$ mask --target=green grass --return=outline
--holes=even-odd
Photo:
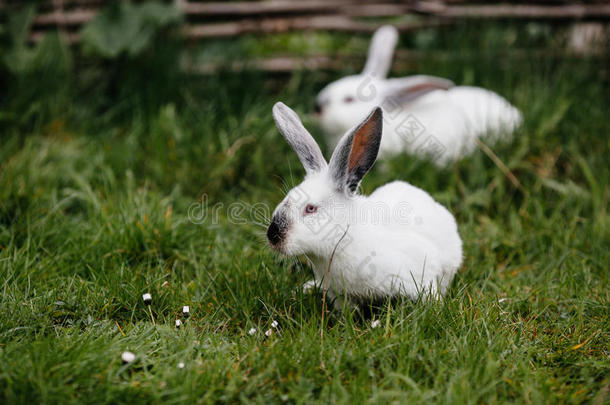
[[[304,115],[329,74],[295,73],[291,78],[272,78],[256,72],[199,77],[181,77],[164,84],[129,75],[138,65],[123,65],[108,73],[122,82],[95,84],[104,70],[74,74],[79,84],[59,100],[51,98],[26,120],[19,120],[20,100],[4,100],[0,155],[0,403],[310,402],[519,403],[607,403],[610,397],[610,217],[608,213],[610,137],[608,60],[514,58],[489,51],[462,53],[448,45],[446,58],[421,60],[417,70],[489,87],[508,97],[525,113],[525,124],[515,141],[493,149],[521,181],[524,191],[517,190],[481,151],[444,171],[414,157],[396,157],[385,170],[373,169],[364,182],[365,193],[393,179],[404,179],[430,192],[455,214],[465,246],[465,261],[445,300],[431,303],[391,302],[374,311],[382,326],[372,330],[370,320],[351,313],[322,317],[320,294],[303,294],[299,286],[312,276],[304,260],[279,258],[265,246],[264,228],[242,213],[242,221],[230,221],[227,211],[230,203],[264,204],[271,209],[281,200],[284,188],[296,184],[304,175],[296,157],[274,127],[270,112],[274,102],[281,99]],[[189,210],[204,198],[217,211],[219,219],[198,224],[189,221]],[[191,305],[192,316],[179,331],[172,327],[183,305]],[[140,296],[147,291],[153,294],[154,327]],[[122,365],[120,355],[128,349],[139,357],[133,365]],[[274,319],[280,328],[269,338],[263,337]],[[475,37],[465,40],[464,48],[477,49]],[[321,134],[310,118],[305,120],[319,140]],[[246,333],[252,326],[259,330],[255,337]]]

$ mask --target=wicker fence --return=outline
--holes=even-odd
[[[175,4],[185,15],[184,35],[188,38],[228,37],[248,33],[273,33],[304,30],[321,30],[355,32],[370,32],[378,25],[370,20],[375,18],[410,14],[416,16],[416,22],[396,23],[397,28],[402,31],[410,31],[432,26],[448,24],[460,19],[484,18],[489,19],[531,19],[564,21],[587,20],[610,20],[610,4],[606,2],[591,2],[581,3],[551,0],[504,4],[486,4],[478,2],[459,0],[431,1],[402,1],[380,0],[367,1],[345,0],[275,0],[240,2],[216,2],[175,0]],[[48,29],[60,29],[72,43],[79,41],[79,28],[95,16],[98,10],[108,2],[97,0],[53,0],[40,3],[30,39],[37,43]],[[0,3],[5,8],[18,8],[20,1],[5,1]]]
[[[317,30],[351,32],[370,32],[379,26],[380,17],[406,17],[393,19],[393,24],[402,32],[414,31],[424,28],[453,24],[464,19],[505,19],[553,21],[569,28],[571,50],[577,54],[604,55],[607,51],[602,47],[592,45],[592,39],[608,38],[610,17],[610,3],[605,1],[575,2],[556,0],[543,0],[494,4],[463,0],[425,1],[403,1],[381,0],[364,1],[350,0],[277,0],[226,2],[219,2],[175,0],[174,4],[183,12],[185,22],[181,28],[183,36],[193,41],[205,38],[231,37],[243,34],[274,33]],[[71,44],[80,41],[80,28],[110,2],[98,0],[50,0],[38,2],[37,12],[30,34],[30,42],[39,42],[47,31],[58,29]],[[351,56],[345,54],[340,58],[323,54],[304,57],[280,55],[264,59],[235,62],[233,68],[237,70],[248,67],[274,72],[290,72],[296,69],[340,69]],[[414,50],[398,50],[395,56],[395,63],[399,66],[408,67],[421,57]],[[186,59],[184,68],[192,72],[206,74],[215,71],[219,66],[213,63],[195,63]],[[0,0],[0,8],[10,11],[18,8],[24,2]],[[518,57],[520,50],[513,50],[512,55]],[[523,52],[525,58],[531,56],[531,52]]]

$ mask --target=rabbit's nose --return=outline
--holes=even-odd
[[[272,246],[278,245],[282,240],[284,236],[285,230],[284,228],[280,226],[279,222],[274,218],[270,224],[267,231],[267,237]]]

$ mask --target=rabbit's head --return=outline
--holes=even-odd
[[[331,83],[321,90],[316,99],[315,111],[319,118],[321,126],[330,137],[331,144],[335,144],[346,131],[362,119],[374,106],[381,106],[385,109],[402,106],[433,90],[448,89],[454,85],[451,81],[430,76],[419,75],[396,79],[386,79],[391,66],[394,50],[398,40],[398,31],[392,26],[382,26],[374,33],[369,49],[366,64],[361,74],[348,76]]]
[[[379,149],[382,131],[382,113],[379,107],[375,108],[362,123],[345,134],[334,151],[328,164],[324,158],[319,147],[309,132],[305,129],[296,113],[282,103],[277,103],[273,108],[273,114],[277,127],[297,154],[306,171],[306,176],[303,182],[291,190],[275,210],[267,232],[268,241],[275,250],[288,255],[308,253],[321,257],[329,255],[335,244],[345,231],[350,212],[356,200],[363,197],[356,194],[359,183],[374,163]]]

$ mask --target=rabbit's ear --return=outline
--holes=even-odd
[[[293,110],[281,102],[277,102],[273,108],[273,116],[277,126],[280,131],[297,154],[307,173],[308,174],[318,172],[327,167],[327,164],[318,145],[310,133],[306,130],[298,116]]]
[[[332,155],[329,165],[330,168],[329,173],[334,183],[340,191],[345,191],[346,187],[349,191],[354,192],[362,179],[375,162],[379,149],[382,133],[382,111],[380,107],[376,107],[361,124],[348,132],[340,141]]]
[[[434,90],[447,90],[454,87],[454,83],[447,79],[432,76],[422,75],[416,75],[403,78],[391,79],[386,81],[386,99],[389,99],[400,104],[406,104]]]
[[[394,50],[398,40],[398,33],[395,27],[388,25],[378,28],[374,34],[369,48],[367,60],[363,72],[364,75],[369,75],[381,78],[385,78],[390,70]]]

